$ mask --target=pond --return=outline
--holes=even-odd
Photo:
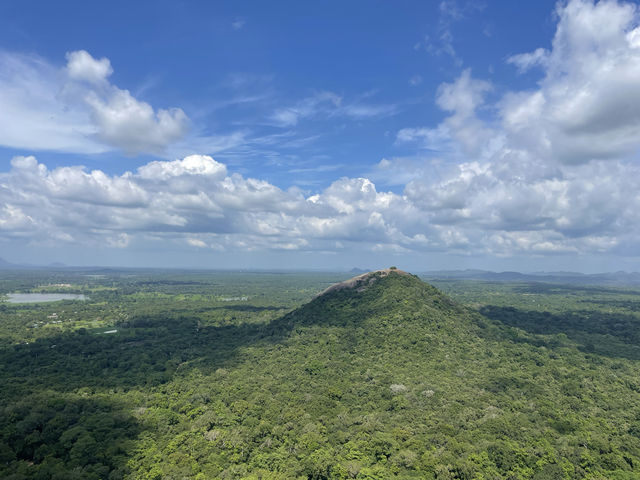
[[[49,293],[48,293],[14,293],[10,294],[7,294],[7,303],[30,303],[53,302],[63,300],[85,300],[89,298],[82,294]]]

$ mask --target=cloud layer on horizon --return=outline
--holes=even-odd
[[[121,175],[108,175],[100,170],[87,171],[84,167],[61,167],[51,170],[32,157],[14,157],[11,171],[0,175],[0,229],[3,239],[37,245],[55,243],[121,247],[152,237],[191,247],[221,250],[307,250],[316,251],[357,249],[400,251],[439,251],[492,255],[614,252],[632,254],[640,232],[640,196],[635,189],[640,169],[618,163],[590,163],[555,176],[527,178],[527,165],[520,162],[522,169],[516,173],[510,164],[462,164],[456,174],[434,185],[416,179],[408,184],[403,194],[379,191],[367,178],[341,178],[316,195],[309,195],[298,189],[282,190],[265,181],[229,173],[226,166],[207,156],[193,155],[177,161],[154,161]]]

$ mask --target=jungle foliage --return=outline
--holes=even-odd
[[[362,289],[343,289],[313,299],[313,295],[346,275],[189,272],[107,272],[6,272],[0,280],[0,293],[54,291],[87,294],[88,301],[63,301],[50,304],[0,304],[0,477],[9,479],[46,478],[73,479],[180,479],[184,478],[273,479],[640,479],[640,356],[639,351],[640,291],[634,289],[456,281],[436,282],[438,289],[414,277],[392,273]]]

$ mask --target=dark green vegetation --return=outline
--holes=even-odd
[[[75,273],[20,272],[1,276],[0,292],[55,291],[87,294],[91,300],[22,305],[0,304],[0,478],[127,478],[374,479],[397,478],[478,479],[639,479],[640,473],[640,291],[622,288],[576,287],[546,284],[496,284],[460,281],[437,282],[446,295],[415,277],[393,272],[366,287],[336,290],[312,300],[313,295],[344,275],[104,272],[98,277]]]

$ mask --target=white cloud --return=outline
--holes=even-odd
[[[91,109],[91,116],[97,128],[96,136],[104,143],[118,148],[131,155],[145,152],[160,153],[170,144],[183,137],[187,131],[188,119],[181,109],[159,110],[156,113],[148,103],[135,100],[128,91],[113,88],[107,96],[101,96],[95,92],[91,92],[84,98]]]
[[[525,72],[536,66],[546,66],[549,56],[549,52],[545,49],[539,48],[532,52],[514,55],[508,58],[507,62],[515,65],[520,72]]]
[[[92,139],[97,129],[88,121],[87,112],[76,105],[68,105],[62,101],[59,95],[66,81],[64,72],[54,67],[38,57],[26,55],[12,54],[0,50],[0,138],[0,144],[12,148],[25,148],[31,150],[49,150],[87,154],[103,152],[108,148]]]
[[[221,178],[226,176],[226,166],[212,159],[211,157],[202,155],[192,155],[181,160],[169,161],[154,161],[139,168],[138,173],[142,178],[166,180],[172,177],[176,177],[182,175],[198,175],[216,178]]]
[[[294,108],[286,108],[284,109],[279,109],[275,112],[273,114],[271,118],[274,121],[280,126],[284,127],[295,126],[298,122],[299,117],[304,113]]]
[[[118,248],[123,249],[129,246],[131,238],[127,233],[121,233],[114,236],[107,236],[105,240],[107,245],[112,248]]]
[[[374,184],[366,179],[339,179],[318,196],[306,197],[297,189],[284,191],[265,181],[227,173],[225,166],[209,157],[193,155],[177,161],[155,161],[140,167],[138,171],[112,176],[96,170],[88,172],[82,167],[62,167],[50,170],[33,157],[17,157],[13,159],[11,172],[0,174],[0,203],[5,206],[0,221],[1,227],[8,237],[27,235],[35,242],[63,233],[75,241],[124,248],[138,236],[151,233],[173,237],[182,236],[187,244],[199,247],[208,244],[231,249],[316,249],[336,240],[393,244],[412,242],[413,233],[404,231],[403,223],[416,224],[408,213],[417,214],[402,196],[377,191]]]
[[[94,59],[87,51],[82,50],[78,51],[70,52],[66,53],[67,63],[67,70],[69,77],[75,80],[82,80],[97,84],[103,83],[113,72],[109,59],[103,57],[100,60]]]
[[[455,82],[440,84],[436,94],[436,103],[442,109],[452,114],[435,128],[422,127],[401,129],[397,135],[397,142],[418,142],[425,148],[438,151],[449,150],[458,150],[467,155],[480,155],[482,151],[492,146],[488,141],[494,134],[481,120],[477,118],[476,111],[484,102],[484,96],[493,88],[489,82],[472,78],[470,70],[466,68]]]
[[[416,179],[423,179],[429,177],[433,179],[435,176],[435,170],[437,169],[438,159],[427,160],[420,157],[395,157],[393,158],[384,158],[374,166],[367,175],[371,180],[383,185],[403,186]]]
[[[457,166],[454,172],[434,181],[427,171],[418,171],[401,194],[381,191],[367,178],[341,178],[316,195],[306,196],[298,189],[283,190],[265,181],[228,173],[226,166],[206,156],[193,155],[180,160],[151,162],[134,171],[115,176],[77,166],[49,169],[32,157],[15,157],[10,172],[0,174],[0,228],[4,239],[52,245],[58,242],[119,248],[142,243],[148,234],[168,242],[180,241],[192,247],[234,251],[291,250],[330,251],[339,242],[344,250],[404,252],[437,251],[501,255],[629,251],[640,237],[640,198],[635,179],[640,177],[639,168],[622,163],[593,162],[582,166],[564,166],[552,175],[529,168],[529,164],[509,158],[489,163],[471,162]],[[379,175],[394,169],[399,159],[378,164]]]
[[[615,158],[636,153],[640,145],[640,49],[637,41],[640,18],[638,8],[631,3],[605,2],[594,3],[588,0],[574,0],[563,6],[559,6],[557,12],[559,20],[552,47],[548,52],[538,49],[532,53],[514,56],[509,60],[522,68],[537,64],[543,67],[544,75],[539,88],[529,92],[518,92],[507,95],[501,105],[504,128],[514,146],[534,150],[546,161],[560,161],[566,163],[583,163],[595,159]]]
[[[270,119],[280,126],[287,127],[294,126],[298,123],[299,119],[313,117],[317,115],[331,111],[340,106],[342,98],[336,94],[331,92],[323,91],[315,94],[298,102],[294,106],[277,109]]]
[[[409,84],[412,86],[417,86],[421,84],[423,80],[422,76],[418,75],[413,75],[413,76],[409,78]]]
[[[379,118],[395,114],[398,110],[397,106],[391,104],[387,105],[383,104],[368,104],[357,103],[353,104],[347,105],[337,111],[337,115],[345,115],[357,119],[371,118],[375,117]]]
[[[29,231],[33,229],[35,221],[27,215],[19,208],[7,202],[3,207],[0,213],[0,230],[11,231],[18,233],[24,231]]]
[[[92,84],[91,88],[74,85],[66,85],[67,90],[79,93],[90,110],[90,117],[96,129],[95,137],[103,143],[118,148],[131,155],[146,152],[160,154],[167,146],[183,137],[187,131],[188,118],[180,108],[154,110],[148,103],[135,99],[128,90],[123,90],[107,82],[107,77],[111,74],[112,70],[109,60],[105,58],[97,60],[85,51],[67,53],[67,70],[71,80],[84,80]]]
[[[508,92],[486,112],[499,112],[492,122],[481,120],[476,111],[484,106],[485,96],[492,88],[488,82],[472,77],[469,70],[465,70],[454,82],[441,84],[436,96],[436,104],[452,114],[436,127],[409,127],[398,131],[397,141],[420,141],[424,147],[440,150],[451,141],[468,157],[485,160],[503,149],[536,155],[540,162],[578,164],[597,159],[621,158],[637,153],[640,145],[640,15],[637,6],[628,3],[573,0],[557,8],[558,24],[551,50],[539,48],[532,52],[512,56],[507,61],[523,71],[538,65],[544,74],[536,89]]]
[[[11,162],[13,169],[8,177],[11,181],[10,191],[18,198],[23,198],[27,199],[33,196],[44,195],[48,201],[65,200],[96,205],[106,205],[128,207],[135,207],[145,204],[148,198],[148,194],[134,182],[128,174],[111,178],[99,169],[87,173],[83,167],[62,167],[49,171],[45,165],[38,163],[34,156],[28,157],[15,157]]]
[[[189,245],[200,248],[206,248],[207,244],[203,241],[197,238],[187,238],[186,240]]]
[[[414,128],[404,128],[398,131],[396,139],[398,143],[407,143],[416,142],[420,143],[426,148],[437,151],[451,149],[451,137],[449,129],[444,123],[435,128],[428,128],[424,127]]]
[[[490,91],[492,87],[488,82],[471,78],[470,69],[465,69],[456,81],[450,84],[444,83],[439,86],[436,96],[436,102],[443,110],[451,112],[461,117],[468,118],[474,115],[477,108],[483,103],[486,92]]]
[[[234,30],[238,30],[242,29],[245,25],[246,24],[246,20],[241,18],[239,18],[234,21],[233,21],[231,25]]]
[[[458,167],[458,173],[436,184],[427,185],[422,181],[415,181],[408,184],[405,192],[409,200],[432,214],[432,222],[444,225],[455,225],[463,230],[517,232],[542,232],[553,233],[569,243],[605,232],[613,236],[634,232],[640,234],[635,209],[640,207],[640,197],[635,193],[634,180],[640,173],[640,169],[631,165],[596,163],[575,168],[564,168],[552,177],[537,176],[526,172],[526,164],[516,171],[513,163],[507,162],[483,165],[476,163],[464,164]]]
[[[74,153],[97,153],[116,148],[130,154],[163,152],[169,145],[184,137],[189,124],[187,116],[181,109],[154,109],[147,103],[134,98],[129,92],[109,83],[108,77],[114,72],[107,58],[95,59],[88,52],[81,50],[68,53],[66,69],[57,68],[39,57],[4,52],[0,52],[0,111],[4,112],[0,117],[0,144],[5,146],[32,150],[51,150]]]
[[[392,115],[398,112],[397,104],[378,104],[366,103],[361,99],[346,104],[342,97],[332,92],[322,91],[300,101],[294,105],[277,109],[270,117],[270,121],[280,127],[292,127],[297,125],[300,120],[317,118],[322,117],[326,118],[343,116],[357,119],[378,118]]]
[[[480,249],[494,255],[604,252],[637,253],[633,245],[640,240],[640,199],[638,185],[640,170],[634,160],[640,147],[640,36],[638,7],[627,3],[574,0],[558,8],[558,26],[551,49],[511,57],[508,61],[523,70],[536,66],[542,68],[543,76],[536,89],[508,92],[495,105],[485,105],[485,98],[492,85],[474,78],[467,69],[454,82],[441,84],[435,102],[449,114],[437,127],[412,127],[401,129],[397,135],[397,142],[415,142],[424,147],[440,151],[445,163],[458,163],[454,170],[435,177],[415,167],[404,192],[406,199],[423,212],[432,227],[444,228],[466,240],[469,250]],[[378,165],[378,171],[387,168],[391,171],[402,164],[388,161]],[[482,108],[485,112],[484,119],[476,113]]]
[[[429,54],[437,56],[448,55],[458,67],[462,65],[462,60],[458,54],[454,46],[454,41],[453,28],[455,23],[467,17],[474,12],[485,8],[481,2],[467,1],[461,4],[455,0],[442,0],[438,6],[439,13],[435,38],[425,34],[424,40],[414,45],[414,50],[419,50],[423,47]]]

